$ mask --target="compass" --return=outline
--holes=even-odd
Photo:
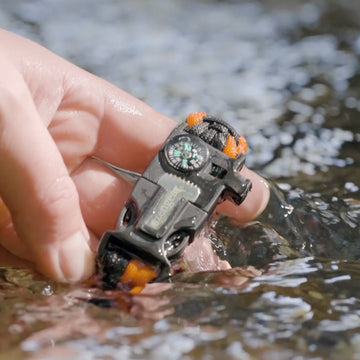
[[[166,144],[165,149],[165,155],[168,162],[172,167],[178,170],[186,172],[191,172],[200,169],[206,162],[209,156],[209,152],[206,144],[202,140],[197,137],[190,135],[180,135],[174,137]]]

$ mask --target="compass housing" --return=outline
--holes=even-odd
[[[199,170],[207,161],[209,156],[209,152],[207,144],[198,137],[193,135],[187,134],[185,135],[179,135],[175,136],[167,141],[164,150],[165,157],[169,164],[177,170],[187,173]]]

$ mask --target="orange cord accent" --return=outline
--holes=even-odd
[[[131,294],[136,294],[140,293],[143,288],[144,288],[146,284],[158,276],[158,274],[153,268],[148,265],[137,259],[132,259],[127,266],[123,274],[120,279],[121,282],[126,283],[134,287],[130,291]]]
[[[233,158],[236,158],[240,153],[245,154],[248,148],[246,140],[243,136],[239,136],[239,145],[236,144],[235,138],[231,135],[229,135],[227,139],[226,144],[223,150],[224,153],[229,156]]]
[[[188,126],[193,126],[193,125],[201,123],[203,119],[206,115],[206,113],[202,111],[197,111],[199,112],[193,112],[189,114],[187,118],[187,122]]]
[[[141,292],[145,287],[145,285],[140,285],[142,286],[136,286],[132,288],[129,292],[129,293],[133,295],[137,295],[141,293]]]
[[[238,152],[244,154],[246,153],[248,149],[248,145],[246,140],[245,137],[241,136],[239,136],[238,143],[239,141]]]
[[[223,150],[223,153],[233,158],[236,158],[237,154],[238,155],[236,142],[234,137],[231,135],[229,135],[227,139],[226,144]]]

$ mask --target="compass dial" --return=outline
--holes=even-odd
[[[208,149],[206,145],[203,141],[196,137],[191,135],[178,135],[170,140],[167,144],[165,148],[165,154],[168,161],[170,165],[176,169],[181,171],[188,172],[194,171],[200,169],[205,163],[209,155]]]

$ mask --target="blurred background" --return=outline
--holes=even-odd
[[[34,278],[28,273],[0,267],[2,305],[0,359],[29,357],[35,359],[217,359],[313,359],[360,359],[360,300],[359,295],[360,271],[360,61],[360,2],[352,0],[217,0],[128,0],[0,0],[0,26],[38,42],[66,59],[113,83],[178,121],[184,120],[189,112],[202,110],[225,119],[247,138],[250,148],[246,164],[269,178],[272,184],[273,197],[268,210],[259,221],[245,228],[226,220],[218,223],[216,235],[223,244],[216,249],[235,266],[253,265],[265,274],[251,281],[249,273],[239,277],[250,282],[247,287],[233,274],[224,274],[221,281],[213,274],[178,278],[176,287],[161,295],[148,296],[145,301],[154,300],[162,308],[142,309],[142,317],[157,315],[158,321],[145,323],[123,309],[130,304],[126,299],[116,299],[122,310],[87,306],[84,301],[100,294],[84,289],[69,289]]]
[[[260,169],[267,176],[295,176],[299,171],[312,176],[318,170],[326,170],[328,166],[343,167],[356,160],[345,151],[340,155],[342,145],[359,141],[358,128],[354,129],[360,105],[358,93],[360,6],[356,1],[274,1],[199,1],[183,0],[179,1],[147,0],[124,1],[68,0],[2,0],[0,10],[0,26],[35,40],[63,57],[119,86],[164,113],[178,120],[183,120],[189,112],[200,110],[222,117],[248,138],[251,149],[247,165]]]

